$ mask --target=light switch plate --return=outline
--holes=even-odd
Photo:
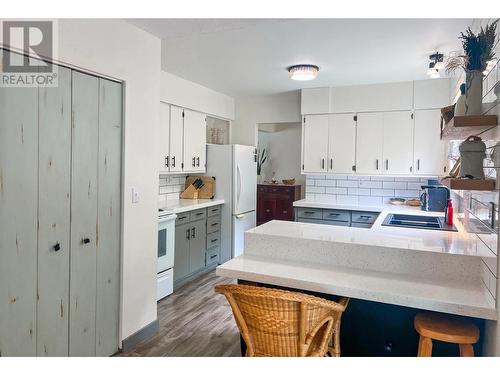
[[[133,188],[132,189],[132,203],[139,203],[139,193],[137,189]]]

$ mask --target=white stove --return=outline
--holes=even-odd
[[[157,296],[157,301],[167,296],[173,292],[173,274],[174,262],[175,240],[175,220],[177,216],[170,211],[169,210],[159,209],[158,240],[158,254],[157,273],[158,277]]]

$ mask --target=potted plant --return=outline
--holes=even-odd
[[[261,152],[259,150],[259,153],[257,163],[257,170],[258,182],[260,183],[262,180],[261,171],[262,173],[262,167],[266,160],[267,160],[266,150],[264,147]]]
[[[462,55],[450,57],[447,62],[446,69],[447,72],[453,72],[459,69],[463,69],[466,75],[465,90],[465,115],[481,115],[483,74],[489,62],[493,60],[495,53],[493,49],[495,44],[497,24],[499,20],[498,19],[487,25],[484,29],[482,26],[477,35],[473,33],[470,27],[458,38],[462,40],[463,51]]]

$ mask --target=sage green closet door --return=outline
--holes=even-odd
[[[22,88],[0,87],[0,356],[34,356],[36,352],[36,286],[37,258],[37,219],[38,175],[38,88]],[[11,52],[0,49],[0,58]]]
[[[71,243],[70,266],[70,305],[69,328],[69,356],[94,356],[96,352],[95,348],[96,336],[95,332],[96,290],[96,257],[97,225],[97,191],[98,157],[98,125],[99,81],[97,77],[78,72],[72,71],[72,137],[71,210]]]
[[[38,244],[38,295],[37,318],[37,356],[68,356],[68,318],[70,239],[70,194],[71,152],[71,70],[58,66],[58,87],[39,88],[39,168],[38,209],[39,221]]]
[[[118,351],[119,331],[120,274],[121,222],[121,165],[122,99],[122,84],[104,79],[99,79],[99,139],[98,162],[98,201],[97,278],[96,335],[96,356],[109,356]]]

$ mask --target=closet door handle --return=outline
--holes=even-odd
[[[190,240],[190,229],[188,228],[186,232],[186,239],[189,240]]]
[[[417,159],[417,170],[420,170],[420,159]]]
[[[194,156],[192,159],[192,166],[195,167],[196,165],[196,159]]]
[[[60,244],[58,241],[53,247],[54,251],[56,251],[56,252],[60,250],[61,248]]]
[[[172,167],[175,167],[175,156],[172,156]]]
[[[323,158],[322,160],[321,167],[324,171],[325,168],[325,159]]]
[[[200,158],[198,157],[196,158],[197,164],[198,168],[200,165]]]
[[[330,169],[333,170],[333,158],[330,158]]]
[[[89,244],[90,243],[90,239],[88,238],[84,238],[83,240],[82,238],[82,243],[85,244]]]
[[[388,167],[389,163],[388,159],[386,159],[386,170],[388,170]]]
[[[169,167],[169,156],[166,156],[165,159],[165,167]]]
[[[194,226],[191,230],[191,238],[193,238],[194,240],[195,236],[195,228]]]
[[[376,159],[376,170],[379,170],[379,161],[380,160]]]

